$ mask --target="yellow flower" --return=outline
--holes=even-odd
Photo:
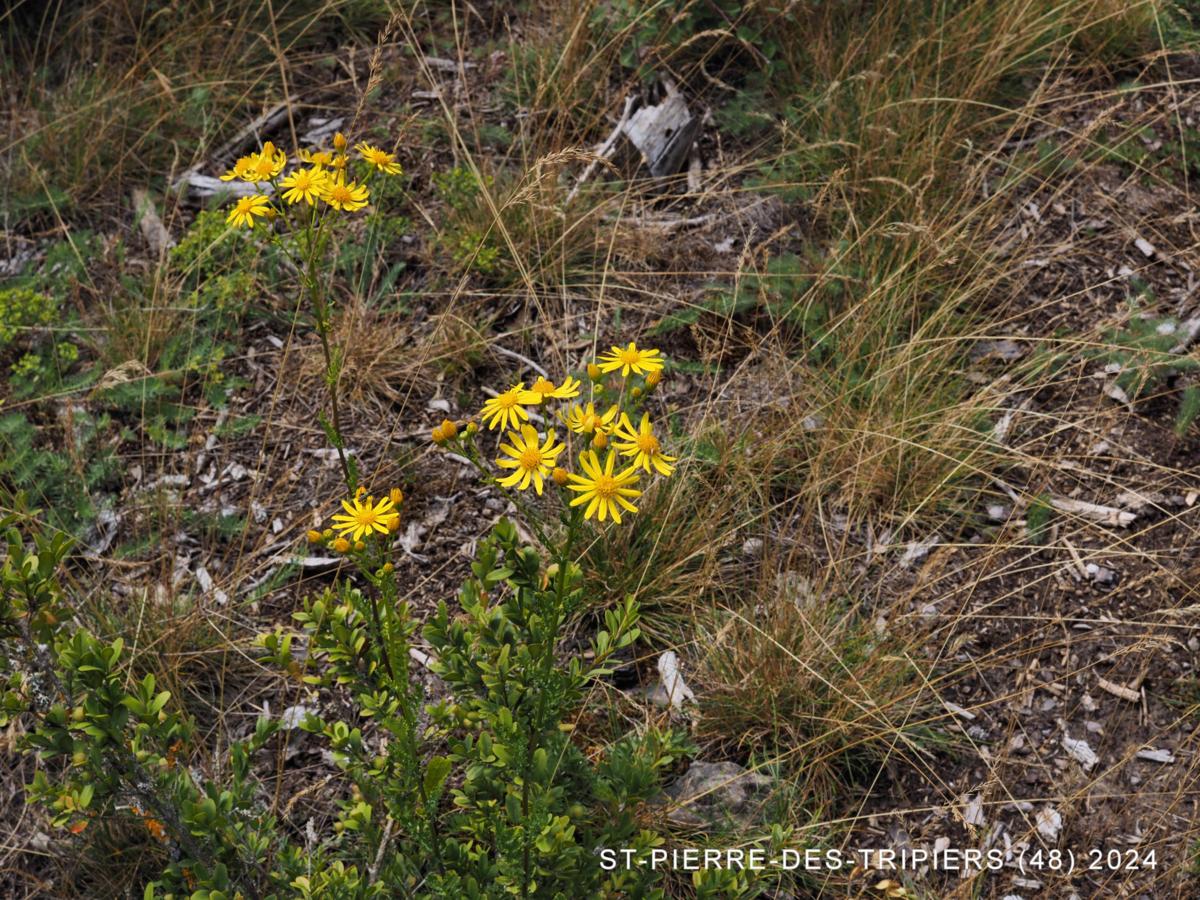
[[[227,223],[236,227],[242,225],[253,229],[255,223],[254,216],[267,216],[270,208],[268,198],[263,195],[252,195],[252,196],[240,198],[227,217]]]
[[[638,349],[632,340],[625,349],[613,345],[610,352],[598,359],[601,371],[605,373],[621,370],[621,376],[626,377],[632,372],[640,375],[655,371],[662,370],[663,364],[660,353],[657,349]]]
[[[396,175],[401,174],[402,170],[401,166],[395,159],[394,154],[389,153],[366,142],[361,142],[354,148],[364,160],[378,170],[387,174]]]
[[[248,182],[259,182],[268,181],[280,174],[287,162],[286,153],[274,147],[273,143],[268,141],[259,153],[239,158],[232,169],[220,178],[228,182],[236,178]]]
[[[334,148],[340,153],[344,152],[348,144],[348,141],[342,132],[338,131],[335,135],[333,139]]]
[[[618,411],[618,406],[614,405],[601,415],[596,413],[593,402],[589,402],[585,405],[573,404],[564,418],[560,412],[560,416],[570,431],[580,434],[590,435],[598,431],[602,432],[608,430]]]
[[[398,519],[398,515],[394,510],[394,504],[389,497],[382,498],[376,503],[374,497],[368,497],[365,503],[357,496],[351,501],[341,501],[346,514],[333,516],[334,527],[342,538],[348,535],[357,543],[364,535],[370,535],[375,532],[386,534],[393,519]]]
[[[404,497],[402,490],[397,487],[393,487],[389,493],[389,498],[395,506],[399,506],[402,501],[403,501]]]
[[[302,201],[313,206],[322,195],[329,177],[320,167],[315,165],[310,168],[296,169],[280,182],[280,187],[286,189],[282,195],[284,200],[290,204],[298,203]]]
[[[344,538],[340,537],[333,541],[332,548],[337,552],[345,553],[349,551],[351,547],[351,543]]]
[[[615,454],[608,452],[602,469],[595,451],[589,450],[580,454],[579,461],[585,475],[570,474],[569,478],[573,483],[567,486],[569,490],[580,492],[579,496],[570,501],[570,506],[579,506],[586,503],[585,520],[596,516],[602,523],[609,514],[618,525],[621,521],[621,509],[637,513],[637,508],[629,501],[642,493],[631,486],[637,482],[638,474],[635,467],[630,466],[614,475]]]
[[[539,377],[529,390],[530,394],[536,395],[537,399],[535,402],[540,403],[549,399],[569,399],[578,396],[580,392],[580,381],[567,375],[561,386],[557,386],[551,381],[543,377]]]
[[[529,415],[523,406],[539,402],[537,395],[525,390],[523,381],[501,394],[484,402],[480,415],[490,430],[497,428],[519,428],[523,420],[528,421]]]
[[[322,533],[318,531],[309,529],[307,532],[306,536],[309,543],[319,543],[322,539]]]
[[[496,460],[497,466],[515,471],[497,481],[501,486],[526,490],[532,480],[537,494],[541,495],[545,478],[551,474],[558,456],[564,448],[563,444],[556,444],[554,431],[548,434],[544,443],[539,443],[539,435],[534,427],[526,424],[522,426],[519,433],[510,431],[508,435],[511,444],[500,444],[500,451],[509,458],[500,457]]]
[[[322,196],[326,203],[336,209],[351,212],[364,208],[367,204],[369,193],[367,187],[358,185],[353,181],[346,183],[344,172],[339,172],[336,177],[326,182]]]
[[[235,179],[248,180],[253,180],[253,165],[255,161],[255,157],[249,156],[245,156],[238,159],[232,168],[224,174],[220,176],[220,180],[225,181],[231,181]]]
[[[297,152],[300,159],[317,167],[331,166],[333,162],[334,156],[330,151],[311,151],[306,149],[302,149]]]
[[[620,421],[614,430],[615,448],[622,456],[633,457],[633,466],[639,466],[646,472],[651,472],[651,466],[662,475],[667,476],[672,474],[674,468],[670,464],[678,458],[662,453],[660,442],[653,433],[648,414],[644,413],[636,432],[627,415],[623,413]]]

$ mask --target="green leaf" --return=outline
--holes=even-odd
[[[428,761],[424,777],[424,789],[427,797],[432,797],[440,791],[451,771],[451,762],[447,757],[435,756]]]

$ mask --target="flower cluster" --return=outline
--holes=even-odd
[[[258,186],[268,184],[281,198],[285,206],[304,205],[315,208],[319,202],[337,211],[352,212],[366,208],[370,195],[367,182],[373,174],[400,175],[402,170],[394,155],[366,142],[358,143],[354,148],[364,171],[359,182],[348,176],[350,164],[347,139],[339,132],[335,137],[333,151],[298,150],[294,167],[284,175],[288,165],[288,155],[268,140],[258,152],[239,158],[230,170],[220,177],[225,181],[237,180]],[[239,198],[230,211],[227,220],[232,226],[253,228],[259,219],[271,220],[281,213],[284,207],[276,207],[265,192]]]
[[[647,412],[634,424],[640,400],[662,380],[663,360],[658,349],[640,349],[631,341],[625,348],[615,346],[586,366],[590,384],[590,397],[582,399],[582,381],[569,375],[558,384],[543,376],[528,385],[519,381],[486,401],[478,416],[487,431],[501,431],[495,465],[507,472],[495,480],[502,487],[524,491],[531,487],[541,496],[547,480],[573,493],[567,505],[582,508],[584,518],[620,523],[623,513],[638,512],[633,501],[643,493],[638,485],[642,473],[671,476],[677,457],[665,453]],[[448,419],[432,431],[434,443],[444,446],[455,442],[473,460],[482,460],[473,443],[479,427],[473,420],[463,428]],[[539,429],[534,422],[548,424],[556,418],[566,429],[564,444],[552,428]],[[562,454],[578,459],[578,471],[568,471],[558,463]],[[583,441],[576,457],[568,443]],[[549,408],[555,401],[561,404],[551,415]],[[616,373],[617,382],[610,384],[607,376]]]
[[[399,488],[392,488],[388,495],[377,500],[373,495],[368,495],[365,488],[359,487],[352,500],[341,500],[343,513],[332,516],[332,526],[322,531],[311,530],[306,534],[310,543],[321,543],[340,553],[365,550],[367,541],[377,534],[387,535],[397,531],[400,523],[399,506],[403,500],[403,494]]]

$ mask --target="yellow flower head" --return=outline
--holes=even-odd
[[[344,153],[348,144],[348,140],[340,130],[335,135],[333,139],[334,148],[340,153]]]
[[[349,551],[351,547],[351,543],[344,538],[340,537],[334,540],[331,546],[337,552],[345,553]]]
[[[305,149],[300,149],[297,154],[301,160],[317,167],[331,166],[333,162],[334,156],[330,151],[312,151]]]
[[[539,397],[524,389],[524,382],[520,382],[501,394],[484,402],[480,415],[490,430],[498,428],[519,428],[523,420],[527,421],[529,417],[524,407],[539,402]]]
[[[560,416],[570,431],[585,435],[592,435],[597,432],[605,432],[609,429],[618,412],[618,408],[615,404],[602,414],[597,414],[593,402],[589,402],[585,405],[573,404],[564,418],[560,412]]]
[[[598,360],[601,371],[605,373],[620,370],[622,376],[627,377],[631,371],[639,375],[661,370],[664,365],[658,349],[638,349],[632,340],[625,349],[613,345],[610,352],[602,356]]]
[[[243,225],[250,228],[254,228],[256,216],[266,217],[270,210],[268,198],[263,195],[252,195],[252,196],[240,198],[230,212],[227,218],[227,223],[236,227]]]
[[[290,204],[304,202],[313,206],[322,195],[329,179],[329,175],[318,166],[315,165],[309,168],[296,169],[280,182],[280,187],[286,189],[282,195],[284,200]]]
[[[229,181],[236,178],[248,182],[258,183],[271,180],[281,173],[287,162],[287,157],[283,150],[274,147],[273,143],[268,141],[264,145],[261,151],[238,159],[231,170],[221,176],[222,180]]]
[[[376,502],[374,497],[367,497],[365,504],[359,495],[351,501],[343,500],[342,506],[347,514],[332,516],[334,527],[342,538],[349,535],[351,540],[358,542],[362,537],[376,532],[386,534],[393,519],[398,519],[394,504],[390,497],[385,497]]]
[[[514,470],[511,474],[497,480],[500,485],[506,487],[516,487],[521,490],[527,489],[532,481],[538,495],[542,494],[544,479],[550,476],[556,464],[557,456],[565,449],[562,443],[556,445],[554,431],[548,434],[544,443],[540,442],[538,432],[533,426],[527,424],[522,426],[519,434],[511,430],[508,434],[510,444],[500,444],[500,450],[506,456],[496,459],[496,464],[502,468]]]
[[[255,159],[253,156],[245,156],[238,159],[232,168],[224,174],[220,176],[220,180],[225,181],[231,181],[237,179],[249,181],[253,181],[253,170]]]
[[[672,463],[678,458],[664,454],[659,441],[653,433],[648,414],[643,414],[639,427],[635,430],[627,415],[623,413],[620,421],[614,430],[615,448],[622,456],[633,457],[633,465],[649,473],[652,466],[656,471],[665,476],[671,475],[673,471]]]
[[[596,517],[602,522],[610,515],[618,525],[621,521],[621,511],[638,512],[630,500],[639,496],[642,492],[633,488],[639,477],[634,465],[614,474],[615,455],[609,451],[602,467],[595,452],[589,449],[580,454],[579,463],[584,475],[571,473],[569,489],[580,494],[569,502],[572,507],[586,504],[585,519]]]
[[[354,148],[366,162],[381,172],[392,175],[399,175],[402,171],[401,165],[396,160],[394,154],[385,151],[366,142],[361,142]]]
[[[580,381],[567,375],[561,386],[556,386],[552,381],[540,376],[529,389],[529,393],[537,397],[536,403],[540,403],[549,399],[569,399],[578,396],[580,392]]]
[[[335,209],[350,212],[364,208],[367,204],[369,193],[367,188],[352,181],[347,183],[343,172],[339,172],[335,178],[327,180],[322,195],[322,199]]]

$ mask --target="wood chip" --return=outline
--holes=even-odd
[[[948,701],[944,701],[943,706],[952,714],[970,721],[976,719],[976,715],[968,710]]]
[[[1176,757],[1169,751],[1165,749],[1145,749],[1137,751],[1136,756],[1139,759],[1165,764],[1170,764],[1176,762]]]
[[[1064,497],[1052,497],[1049,504],[1058,511],[1069,515],[1073,515],[1103,524],[1127,527],[1137,518],[1137,514],[1129,511],[1121,510],[1117,508]]]
[[[1094,767],[1099,761],[1099,757],[1085,740],[1072,738],[1065,733],[1062,738],[1062,745],[1069,755],[1074,759],[1087,771]]]
[[[983,811],[983,804],[981,794],[977,794],[973,796],[967,795],[964,799],[964,807],[962,812],[964,821],[967,825],[981,827],[985,825],[986,821]]]
[[[1052,806],[1046,806],[1039,810],[1036,815],[1035,820],[1037,831],[1048,841],[1052,843],[1056,841],[1061,830],[1063,822],[1061,814]]]
[[[1098,676],[1097,681],[1098,686],[1103,690],[1119,698],[1132,702],[1136,702],[1140,700],[1140,696],[1139,692],[1126,686],[1115,683]]]

